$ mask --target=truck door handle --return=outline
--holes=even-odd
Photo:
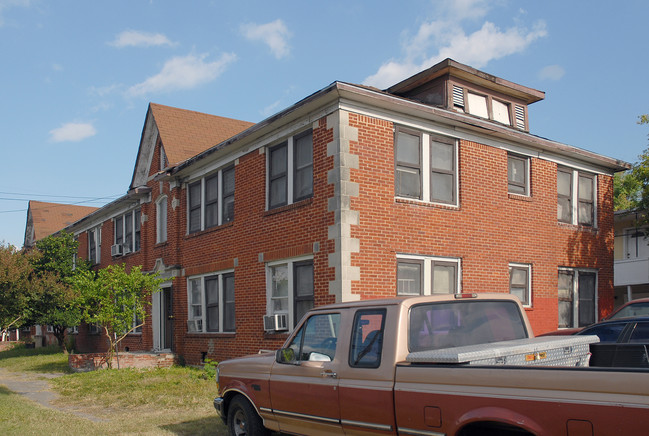
[[[337,373],[333,371],[329,370],[325,370],[320,373],[320,375],[323,377],[337,378]]]

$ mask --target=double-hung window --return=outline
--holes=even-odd
[[[267,311],[269,315],[283,315],[287,317],[287,326],[294,327],[307,311],[314,307],[314,289],[313,260],[308,258],[286,261],[274,262],[267,264],[267,294],[268,298]]]
[[[156,243],[162,243],[167,241],[167,196],[161,196],[156,202]]]
[[[582,327],[596,322],[597,300],[597,272],[593,270],[589,270],[570,268],[560,268],[558,272],[558,328]]]
[[[398,128],[395,135],[395,195],[398,197],[415,199],[435,203],[457,205],[458,174],[457,167],[457,146],[456,141],[452,139],[402,128]]]
[[[291,137],[281,143],[268,148],[268,178],[267,182],[268,188],[268,209],[270,209],[294,203],[313,196],[313,138],[312,129]]]
[[[395,154],[396,158],[395,187],[397,196],[421,199],[422,159],[421,138],[421,134],[402,130],[398,130],[397,133]]]
[[[557,173],[557,190],[558,194],[557,213],[557,217],[558,221],[570,224],[586,226],[596,226],[596,176],[591,174],[567,168],[558,168]]]
[[[131,252],[135,252],[140,250],[141,234],[141,209],[136,209],[114,218],[114,241],[116,245],[121,245],[123,254],[127,254]]]
[[[188,280],[188,331],[202,333],[235,332],[235,299],[234,272],[223,272],[197,277],[193,277]]]
[[[96,228],[94,229],[88,230],[87,234],[88,238],[88,259],[91,264],[99,264],[101,260],[101,228]]]
[[[531,293],[531,265],[527,264],[509,264],[509,286],[510,294],[514,295],[519,298],[519,299],[524,306],[531,306],[532,302]]]
[[[460,282],[460,260],[453,258],[447,258],[427,256],[405,255],[399,255],[397,258],[397,295],[419,295],[452,294],[459,292]]]
[[[530,192],[529,158],[510,154],[508,156],[508,192],[514,194],[528,196]]]
[[[193,233],[230,222],[234,219],[234,205],[235,179],[234,164],[193,182],[188,185],[188,232]]]

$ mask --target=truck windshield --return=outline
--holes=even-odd
[[[474,301],[463,301],[443,303],[432,303],[413,306],[410,311],[409,324],[409,348],[410,352],[439,349],[517,339],[522,339],[528,337],[524,321],[518,307],[514,302],[504,301]]]

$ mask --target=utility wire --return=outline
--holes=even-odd
[[[88,197],[68,197],[68,198],[91,198],[86,200],[71,203],[54,205],[53,208],[58,206],[63,207],[73,205],[78,205],[85,204],[102,200],[108,200],[118,198],[122,195],[111,195],[113,196],[99,197],[92,198]],[[0,211],[0,214],[7,213],[25,212],[29,209],[20,209]],[[23,201],[29,201],[29,199],[12,199],[0,198],[0,200]],[[55,195],[51,197],[56,197]]]

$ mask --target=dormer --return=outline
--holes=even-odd
[[[545,96],[544,92],[516,84],[478,70],[450,59],[446,59],[430,68],[402,81],[386,90],[386,92],[423,103],[467,114],[524,131],[529,132],[528,108],[529,104],[542,100]]]

